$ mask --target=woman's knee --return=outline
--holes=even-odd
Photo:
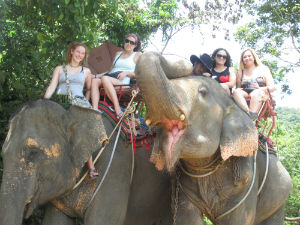
[[[92,88],[98,88],[100,86],[101,82],[98,78],[94,78],[96,79],[92,79],[92,85],[91,83]]]

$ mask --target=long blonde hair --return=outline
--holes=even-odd
[[[79,46],[81,46],[85,48],[85,55],[83,59],[80,63],[80,65],[82,65],[86,66],[87,64],[88,53],[88,49],[86,45],[82,43],[77,41],[74,41],[70,43],[67,50],[66,55],[66,59],[67,63],[70,63],[72,59],[72,55],[71,53],[73,49],[73,51]]]
[[[240,61],[240,71],[244,70],[245,69],[243,61],[243,57],[246,51],[250,51],[254,59],[254,63],[256,67],[262,65],[261,61],[260,60],[254,50],[250,48],[247,48],[243,50],[241,54]]]

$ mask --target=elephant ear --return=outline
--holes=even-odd
[[[107,140],[107,136],[105,130],[101,116],[99,113],[91,109],[83,108],[75,106],[71,106],[68,114],[69,118],[69,122],[67,126],[67,132],[71,149],[70,149],[73,162],[76,168],[82,168],[83,166],[88,160],[91,155],[102,147],[103,142]]]
[[[252,156],[254,152],[258,149],[258,133],[256,128],[251,120],[248,115],[236,106],[230,106],[225,113],[220,141],[221,157],[222,155],[223,160],[227,160],[230,156],[241,156],[245,157],[248,156]]]

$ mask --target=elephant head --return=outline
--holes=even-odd
[[[153,126],[157,127],[158,133],[154,147],[152,159],[161,170],[164,162],[168,170],[171,170],[179,159],[187,160],[202,159],[207,159],[213,156],[219,151],[224,161],[231,156],[251,156],[258,146],[257,135],[257,131],[255,127],[247,114],[239,108],[216,81],[208,77],[200,76],[188,76],[192,70],[192,65],[188,62],[180,61],[173,63],[168,62],[165,58],[156,53],[149,52],[142,55],[139,60],[136,67],[136,71],[137,82],[143,95],[147,107],[146,121]]]
[[[34,208],[51,200],[71,190],[76,181],[80,171],[93,152],[100,148],[106,136],[105,130],[100,115],[92,110],[76,107],[72,107],[67,111],[62,107],[56,103],[48,100],[38,100],[24,104],[16,114],[10,119],[9,131],[2,149],[4,169],[0,195],[0,201],[7,203],[0,208],[0,216],[4,224],[22,224],[23,215],[26,218],[30,216]]]

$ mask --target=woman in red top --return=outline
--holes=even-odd
[[[235,86],[236,82],[236,76],[235,71],[233,67],[231,67],[231,58],[227,50],[223,48],[219,48],[214,51],[212,55],[213,61],[212,78],[219,82],[222,87],[223,87],[229,96],[231,93],[232,88]]]

